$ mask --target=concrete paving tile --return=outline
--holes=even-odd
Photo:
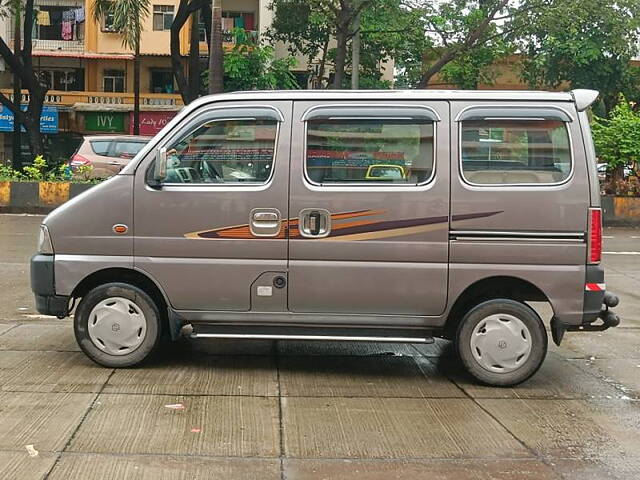
[[[565,357],[572,358],[586,358],[595,357],[596,359],[605,358],[615,358],[640,359],[640,329],[629,329],[615,328],[602,332],[570,332],[566,334],[560,347],[550,346],[550,351],[556,351]]]
[[[464,393],[438,372],[428,360],[418,357],[378,356],[352,356],[302,357],[284,356],[279,359],[281,390],[282,396],[300,396],[323,397],[327,396],[362,397],[414,397],[418,398],[439,397],[464,397]]]
[[[36,352],[14,351],[0,351],[0,391],[57,392],[98,392],[109,376],[111,369],[101,367],[92,362],[83,353],[69,352]]]
[[[618,391],[617,397],[624,396],[640,399],[640,359],[605,359],[585,360],[571,360],[571,362],[586,372],[596,376],[605,382],[615,387]]]
[[[29,350],[52,351],[80,351],[75,339],[71,320],[59,320],[57,325],[53,324],[26,323],[20,325],[4,335],[0,335],[0,350]]]
[[[51,468],[56,460],[57,454],[41,452],[35,457],[30,457],[25,448],[23,452],[0,452],[0,478],[7,480],[31,480],[42,479]]]
[[[380,355],[414,356],[418,355],[414,349],[412,349],[410,344],[381,343],[377,342],[358,342],[338,341],[334,342],[324,341],[277,341],[278,355],[311,356],[319,355],[324,356],[334,355],[345,356],[382,356]]]
[[[30,393],[0,392],[0,450],[25,450],[25,445],[32,444],[36,450],[44,452],[49,451],[61,451],[81,420],[94,398],[96,394],[44,393]]]
[[[404,479],[455,480],[560,480],[560,476],[554,472],[552,468],[538,460],[395,460],[310,460],[284,459],[284,477],[288,480],[381,480]]]
[[[12,329],[16,327],[16,324],[8,323],[6,324],[0,324],[0,337],[5,333]],[[0,339],[0,343],[2,341],[1,337]]]
[[[614,400],[603,402],[576,400],[557,400],[551,401],[534,399],[508,400],[482,399],[477,402],[489,412],[512,433],[540,456],[549,457],[605,460],[609,463],[612,459],[636,456],[640,450],[640,438],[637,433],[640,428],[640,402]]]
[[[531,378],[525,382],[513,388],[494,388],[482,385],[472,379],[464,370],[460,362],[454,361],[438,360],[438,367],[445,372],[461,388],[470,396],[474,398],[557,398],[561,399],[582,398],[612,398],[620,396],[620,392],[606,382],[582,370],[578,366],[556,354],[548,354],[539,371]]]
[[[67,451],[92,453],[149,454],[232,456],[257,457],[275,457],[279,455],[279,411],[277,398],[263,397],[229,397],[122,395],[102,394],[72,440]],[[184,404],[184,409],[174,410],[164,405]],[[191,431],[200,428],[199,432]]]
[[[275,342],[270,341],[232,339],[197,339],[183,338],[172,344],[170,348],[176,352],[183,353],[190,353],[202,355],[272,355],[275,351]]]
[[[596,460],[576,459],[548,459],[547,462],[554,470],[560,474],[563,480],[635,480],[640,478],[640,457],[633,457],[629,458],[617,458],[612,462],[601,462]]]
[[[182,355],[173,354],[165,356],[133,369],[117,369],[103,391],[111,393],[177,394],[204,395],[233,395],[274,396],[278,394],[277,374],[274,358],[268,357],[230,355],[232,356]]]
[[[2,292],[2,302],[0,302],[0,320],[15,320],[19,318],[24,314],[36,314],[34,298],[30,287],[29,268],[28,263],[0,263],[0,271],[3,273],[0,276],[0,292]]]
[[[62,457],[49,476],[49,480],[119,479],[134,480],[204,480],[217,479],[250,480],[280,480],[280,459],[243,459],[213,458],[186,456],[121,456],[86,454],[62,454]]]
[[[357,398],[313,398],[287,397],[282,400],[285,450],[287,456],[302,458],[463,458],[481,457],[522,458],[532,456],[512,435],[469,399],[397,399]]]

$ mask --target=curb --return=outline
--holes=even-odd
[[[6,182],[0,182],[0,213],[16,213],[39,214],[47,214],[74,197],[95,186],[95,184],[87,184],[63,182]]]

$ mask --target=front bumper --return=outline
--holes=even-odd
[[[54,255],[35,254],[31,259],[30,267],[31,281],[31,287],[35,297],[36,308],[38,312],[44,315],[50,315],[62,318],[68,316],[68,309],[69,297],[56,295],[55,290]]]

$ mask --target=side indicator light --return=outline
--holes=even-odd
[[[127,233],[128,229],[129,228],[125,225],[121,224],[116,224],[118,225],[114,225],[112,229],[113,229],[114,233],[119,234],[123,234]]]

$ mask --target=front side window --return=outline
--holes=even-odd
[[[125,76],[124,71],[120,70],[104,70],[104,92],[117,92],[121,93],[125,92]]]
[[[568,133],[565,122],[558,120],[529,120],[525,119],[491,120],[462,121],[461,156],[462,174],[467,181],[474,184],[487,185],[538,184],[552,184],[559,183],[567,179],[571,172],[571,151]]]
[[[167,148],[167,174],[166,183],[183,183],[187,184],[208,183],[241,184],[264,184],[270,179],[273,168],[277,130],[276,120],[237,119],[209,121]]]
[[[174,15],[174,7],[170,5],[153,5],[153,30],[157,31],[170,30],[173,21]]]
[[[424,183],[432,177],[434,166],[434,123],[429,120],[361,119],[338,119],[310,120],[307,123],[306,175],[312,183],[325,184],[359,183],[373,185],[402,184],[416,185]]]

